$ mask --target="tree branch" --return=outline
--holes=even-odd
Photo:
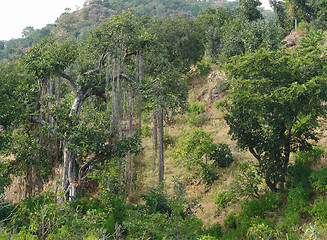
[[[73,77],[63,72],[60,73],[62,77],[68,80],[74,88],[76,90],[78,90],[79,86]]]
[[[32,121],[36,123],[38,123],[42,126],[47,125],[49,124],[44,120],[37,116],[32,116]],[[56,131],[52,129],[51,129],[48,131],[52,134],[56,134]]]
[[[136,82],[134,78],[131,77],[124,73],[121,73],[120,76],[130,82]]]

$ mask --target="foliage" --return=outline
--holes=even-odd
[[[223,224],[226,230],[235,229],[236,229],[237,225],[236,220],[237,222],[235,215],[232,213],[231,213],[227,215],[223,222]]]
[[[316,192],[321,193],[326,192],[327,188],[327,168],[325,168],[317,172],[313,172],[310,179],[312,184],[312,187]]]
[[[145,194],[141,195],[141,197],[145,203],[146,211],[151,214],[158,212],[164,214],[168,214],[170,215],[172,211],[171,207],[169,206],[169,202],[165,195],[163,194],[162,190],[163,184],[160,184],[162,185],[155,189],[150,189],[148,194]]]
[[[272,25],[267,21],[252,21],[262,17],[261,13],[256,8],[260,2],[256,0],[245,0],[240,3],[240,7],[235,11],[224,8],[211,9],[209,8],[199,13],[198,20],[202,28],[206,30],[203,40],[204,42],[206,55],[215,60],[219,60],[221,62],[225,62],[229,57],[245,53],[246,52],[253,52],[259,49],[266,48],[270,50],[276,49],[280,45],[280,41],[283,36],[283,29],[276,25]]]
[[[209,184],[218,179],[218,173],[212,169],[210,167],[208,164],[201,162],[200,164],[201,168],[197,176],[205,184]]]
[[[316,199],[312,208],[310,211],[310,213],[319,224],[326,224],[327,220],[327,200],[322,197]]]
[[[289,211],[289,208],[299,213],[304,215],[308,213],[309,203],[309,199],[311,192],[310,190],[304,188],[299,186],[299,187],[294,188],[290,189],[290,190],[287,197],[288,205],[287,210],[286,208],[285,213],[287,216],[287,211]]]
[[[300,45],[300,47],[304,49],[307,48],[315,48],[322,44],[325,36],[325,34],[321,29],[316,31],[312,30],[305,36],[306,37],[301,38]]]
[[[204,58],[202,58],[202,60],[197,62],[196,66],[199,71],[199,75],[202,76],[208,75],[210,73],[211,69],[212,60],[207,60]]]
[[[238,170],[235,174],[235,180],[232,184],[231,189],[236,195],[237,196],[249,198],[260,198],[260,197],[265,191],[265,190],[262,186],[263,182],[262,178],[258,175],[257,170],[257,165],[256,165],[252,163],[243,163],[238,165]]]
[[[173,158],[180,163],[185,166],[188,170],[192,170],[193,175],[199,177],[206,185],[217,179],[218,175],[207,163],[212,153],[216,146],[213,142],[212,136],[201,129],[196,129],[188,134],[184,131],[180,137],[176,142],[176,147]]]
[[[211,154],[210,157],[211,160],[214,160],[214,164],[222,168],[227,167],[233,162],[234,162],[234,158],[233,157],[230,149],[228,145],[226,144],[217,144],[215,148]]]
[[[216,195],[214,202],[216,206],[217,211],[221,211],[222,210],[228,206],[234,201],[236,200],[236,198],[232,191],[228,190],[220,192]]]
[[[229,100],[225,97],[221,99],[214,102],[214,104],[213,104],[215,108],[219,109],[217,110],[222,110],[227,108],[229,104],[228,101]]]
[[[282,199],[280,194],[278,193],[273,193],[269,192],[257,199],[248,200],[243,202],[242,205],[242,211],[240,214],[244,219],[249,218],[253,218],[258,217],[263,218],[265,217],[267,213],[272,212],[276,210],[280,207],[282,203]]]
[[[262,19],[263,17],[259,10],[256,8],[261,5],[261,2],[258,0],[240,0],[239,9],[240,13],[248,20],[251,21],[255,21],[259,19]]]
[[[130,210],[128,213],[128,219],[122,224],[126,227],[128,235],[126,239],[132,239],[146,237],[146,238],[151,237],[157,239],[196,239],[202,234],[201,225],[202,225],[201,221],[192,214],[188,214],[189,212],[188,207],[184,205],[185,200],[181,198],[177,202],[165,196],[162,191],[162,185],[156,189],[152,189],[146,194],[142,195],[142,197],[145,202],[144,206],[140,209]]]
[[[212,225],[205,231],[207,235],[216,238],[214,239],[221,237],[223,234],[223,230],[220,224],[218,222]]]
[[[63,71],[68,65],[75,61],[77,54],[77,46],[68,41],[61,44],[58,44],[53,36],[50,36],[43,39],[37,44],[35,45],[25,53],[21,60],[22,64],[24,68],[27,73],[35,76],[39,80],[45,80],[44,78],[49,77],[50,73]]]
[[[199,127],[205,124],[209,120],[209,116],[207,116],[205,112],[207,105],[207,103],[205,102],[200,102],[197,100],[194,102],[192,102],[188,103],[188,108],[189,116],[188,120],[189,124]]]
[[[252,240],[259,239],[263,239],[270,240],[275,239],[275,232],[273,228],[264,224],[255,224],[247,230],[247,238]]]
[[[146,138],[150,138],[152,135],[152,133],[149,126],[145,125],[141,127],[142,137]]]
[[[14,125],[25,120],[24,117],[28,114],[29,110],[29,104],[31,103],[33,95],[35,94],[35,82],[27,78],[27,76],[23,74],[20,74],[20,67],[16,64],[4,61],[0,62],[0,96],[1,94],[0,103],[1,106],[0,111],[0,151],[6,149],[10,140],[10,128]]]
[[[200,167],[200,163],[209,160],[210,154],[213,150],[215,146],[212,138],[211,134],[207,133],[202,129],[198,128],[188,134],[184,130],[176,143],[176,147],[174,155],[174,159],[186,166],[187,168],[191,169],[194,167]]]
[[[322,49],[318,48],[314,50],[300,49],[295,52],[290,53],[280,50],[275,52],[261,51],[240,58],[236,58],[226,68],[229,72],[229,76],[234,79],[231,104],[225,118],[230,128],[229,133],[242,149],[248,149],[258,161],[261,174],[265,177],[266,184],[273,191],[277,191],[277,184],[283,189],[288,166],[290,153],[311,148],[310,140],[317,140],[317,135],[315,131],[320,122],[319,117],[324,117],[325,110],[321,103],[324,98],[327,85],[323,80],[324,70],[326,62],[321,54]]]

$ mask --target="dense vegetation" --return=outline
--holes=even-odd
[[[325,127],[327,88],[326,78],[327,70],[325,34],[327,6],[324,1],[270,1],[276,17],[273,22],[267,20],[259,8],[260,2],[256,0],[241,0],[237,2],[176,0],[172,1],[94,1],[85,2],[84,8],[73,13],[64,12],[55,23],[39,30],[28,27],[23,30],[24,38],[5,42],[2,47],[0,69],[0,197],[1,239],[299,239],[303,237],[310,239],[327,236],[327,182],[324,150],[319,141]],[[216,215],[226,213],[223,218],[205,226],[199,216],[202,207],[199,201],[207,191],[213,191]],[[205,79],[212,69],[226,72],[226,78],[221,78],[209,92],[207,88],[194,99],[195,82]],[[294,29],[304,34],[301,40],[294,40],[293,48],[286,48],[282,39]],[[218,139],[217,134],[228,123],[230,139]],[[220,96],[212,101],[203,101],[202,95],[214,92]],[[176,169],[172,178],[167,171],[167,162],[173,162]],[[194,190],[200,186],[207,188],[193,198],[189,188]],[[208,114],[208,103],[215,107],[216,116]],[[142,179],[146,168],[151,168],[149,179]],[[229,184],[220,179],[228,174],[233,179]],[[170,127],[176,132],[173,136],[167,132]],[[211,124],[215,117],[220,125]],[[212,131],[205,131],[209,124]]]

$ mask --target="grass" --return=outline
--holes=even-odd
[[[235,142],[231,140],[228,134],[229,128],[224,119],[224,110],[219,110],[213,107],[213,104],[209,102],[206,109],[206,114],[210,116],[210,121],[202,126],[203,130],[212,134],[215,143],[225,143],[229,145],[236,160],[230,167],[223,169],[216,168],[220,178],[210,185],[191,185],[189,180],[190,174],[173,160],[173,152],[174,146],[168,146],[165,150],[165,190],[168,195],[173,194],[173,177],[179,175],[183,177],[186,185],[187,198],[191,200],[195,198],[202,206],[204,210],[197,210],[197,215],[204,223],[204,227],[208,227],[217,221],[221,223],[230,210],[220,212],[217,216],[214,201],[217,193],[227,189],[233,180],[232,173],[237,169],[237,164],[245,161],[254,160],[251,154],[247,152],[241,152],[237,147]],[[136,171],[137,174],[136,189],[137,194],[144,193],[151,187],[156,187],[158,183],[158,173],[157,169],[158,165],[156,162],[156,169],[154,174],[155,178],[153,180],[152,166],[153,142],[152,138],[144,138],[142,143],[144,148],[143,155],[138,159],[141,163]],[[203,95],[204,89],[209,89],[214,87],[220,79],[219,78],[211,79],[202,77],[198,79],[193,78],[191,82],[192,86],[189,96],[189,101],[195,101],[199,95]],[[176,117],[177,121],[173,124],[165,126],[165,132],[169,135],[176,139],[181,135],[182,131],[190,132],[197,127],[191,126],[187,123],[187,114]],[[153,125],[149,122],[148,126],[152,129]],[[134,200],[140,200],[135,197]]]

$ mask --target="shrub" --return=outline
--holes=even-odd
[[[207,60],[203,58],[200,62],[197,62],[197,68],[199,69],[200,75],[200,76],[204,76],[209,74],[211,70],[211,66],[212,60]]]
[[[277,193],[269,192],[264,195],[258,199],[248,200],[250,201],[245,201],[242,205],[242,210],[241,215],[245,218],[250,218],[257,217],[264,218],[264,217],[267,212],[271,212],[279,208],[282,202],[281,196],[280,193]]]
[[[295,237],[299,235],[293,229],[300,225],[300,215],[298,212],[291,208],[289,208],[285,213],[284,217],[283,217],[279,220],[277,228],[279,232],[280,232],[286,235],[286,233],[289,237],[289,239],[298,239],[300,239]],[[294,236],[292,238],[289,236]]]
[[[171,214],[172,209],[171,208],[169,204],[169,201],[163,193],[162,190],[162,188],[163,184],[156,189],[150,189],[148,193],[146,194],[142,194],[141,197],[145,202],[145,209],[146,209],[148,213],[152,214],[158,212],[165,214]]]
[[[220,224],[217,221],[217,223],[211,226],[205,231],[207,235],[211,236],[212,237],[218,238],[222,236],[223,232],[223,230]]]
[[[318,223],[323,224],[325,224],[327,221],[327,200],[321,197],[315,201],[313,206],[311,210],[310,209],[310,213]]]
[[[316,173],[312,173],[311,178],[312,186],[314,190],[320,193],[322,193],[326,191],[327,189],[327,168],[325,168]]]
[[[289,167],[289,174],[288,172],[290,182],[287,184],[291,187],[296,187],[298,186],[303,187],[308,189],[311,188],[310,180],[310,176],[312,172],[312,171],[308,162],[301,161],[297,159],[296,158],[295,164]]]
[[[299,213],[305,214],[308,213],[309,205],[309,198],[311,191],[300,186],[297,187],[292,189],[291,189],[288,194],[287,199],[287,207],[285,213],[286,215],[288,208],[292,208],[293,209]]]
[[[231,213],[227,215],[223,222],[223,224],[227,231],[231,229],[236,229],[237,225],[237,220],[234,214],[232,213]]]
[[[205,114],[206,106],[207,108],[207,103],[205,102],[199,102],[198,100],[194,102],[188,104],[188,110],[189,114],[188,123],[192,125],[198,126],[198,127],[203,125],[207,122],[208,122],[210,118]]]
[[[170,135],[169,135],[167,131],[164,131],[163,137],[163,141],[164,145],[166,148],[171,145],[174,145],[176,142],[176,137],[174,137]]]
[[[196,170],[201,170],[201,163],[209,159],[209,157],[215,146],[211,134],[207,133],[202,129],[198,128],[188,134],[183,132],[180,138],[176,142],[176,148],[174,152],[174,159],[178,161],[190,169],[194,171],[194,167],[199,169]]]
[[[219,165],[218,166],[223,168],[229,166],[234,160],[230,149],[228,145],[226,144],[217,144],[215,147],[215,148],[211,154],[210,155],[210,159],[213,160],[215,165]]]
[[[235,201],[235,197],[232,192],[227,190],[228,191],[219,192],[216,197],[214,201],[214,202],[216,206],[217,211],[219,211],[223,209],[229,205],[234,199]]]
[[[235,180],[232,184],[231,189],[231,191],[233,191],[235,195],[239,197],[254,198],[260,198],[260,196],[266,192],[265,185],[264,185],[262,177],[257,173],[257,165],[252,163],[243,163],[238,165],[238,171],[234,174]]]
[[[146,125],[142,126],[141,129],[142,137],[149,138],[153,135],[152,134],[150,127]]]
[[[218,179],[218,173],[216,172],[212,169],[210,167],[208,164],[202,162],[200,165],[201,165],[201,169],[199,173],[198,172],[198,176],[204,184],[209,184]]]
[[[213,104],[215,108],[217,108],[219,110],[227,108],[228,104],[228,101],[226,97],[223,98],[214,102],[214,104]]]
[[[295,158],[296,161],[300,161],[304,163],[304,164],[308,163],[309,164],[315,163],[319,161],[321,161],[320,160],[324,153],[324,151],[323,147],[314,147],[309,151],[300,151],[296,153]]]
[[[260,223],[262,224],[253,224],[253,226],[248,229],[247,234],[247,238],[253,240],[262,239],[267,240],[274,239],[275,237],[275,232],[273,228],[264,224],[265,223]]]

